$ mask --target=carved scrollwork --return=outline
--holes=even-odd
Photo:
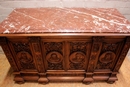
[[[72,69],[76,70],[74,69],[82,70],[80,69],[85,69],[84,66],[84,64],[82,63],[70,63],[70,69],[74,70]]]
[[[12,43],[14,49],[16,53],[23,51],[25,51],[31,53],[29,46],[29,44],[25,42],[15,42],[17,43]]]
[[[79,51],[86,53],[86,50],[87,42],[70,42],[70,54],[74,52]]]
[[[20,63],[21,69],[35,69],[34,63],[33,62],[33,58],[32,57],[28,52],[22,51],[23,52],[18,52],[16,56],[18,59]]]
[[[101,51],[105,52],[107,51],[111,51],[115,52],[118,46],[118,44],[116,44],[104,43],[103,46],[103,50]]]
[[[48,70],[62,70],[63,69],[63,65],[62,62],[58,63],[52,63],[48,62]]]
[[[57,52],[53,52],[49,53],[46,57],[48,62],[53,63],[58,63],[62,62],[63,58],[61,54]]]
[[[56,51],[61,53],[62,54],[63,43],[61,42],[45,42],[44,45],[45,43],[45,48],[48,54],[49,53],[53,51]]]

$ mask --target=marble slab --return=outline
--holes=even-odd
[[[115,9],[113,8],[20,8],[18,9],[14,9],[12,13],[1,23],[0,24],[0,34],[17,34],[38,33],[49,33],[47,32],[56,33],[125,33],[129,34],[130,32],[130,22]]]

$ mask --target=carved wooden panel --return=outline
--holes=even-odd
[[[69,43],[70,45],[69,49],[70,47],[69,61],[69,69],[72,70],[85,70],[86,65],[85,67],[85,65],[87,61],[87,57],[85,56],[88,54],[86,54],[88,50],[87,47],[88,43],[84,41],[80,41],[78,42],[77,40],[76,42],[71,42]]]
[[[112,71],[118,71],[121,66],[121,64],[122,64],[124,59],[127,54],[130,47],[130,37],[127,37],[126,41],[122,50],[121,49],[121,53],[119,57],[116,65],[115,66],[114,70]]]
[[[45,42],[44,45],[45,49],[45,53],[47,66],[47,70],[63,70],[63,59],[64,61],[63,54],[63,42]]]
[[[61,53],[62,54],[63,47],[63,43],[61,42],[45,42],[44,45],[45,45],[46,53],[47,55],[50,51],[51,52],[55,51]]]
[[[12,38],[12,42],[10,39],[10,45],[15,57],[17,58],[14,60],[18,61],[17,64],[20,70],[35,70],[36,69],[35,66],[33,57],[31,51],[30,46],[28,40],[22,41],[17,40],[13,39]]]
[[[112,68],[112,64],[115,59],[115,53],[110,51],[106,51],[108,52],[105,52],[102,54],[101,55],[99,58],[99,60],[96,68],[99,69],[111,69]]]
[[[19,70],[16,64],[15,58],[13,56],[10,49],[9,50],[8,42],[7,38],[3,37],[0,37],[0,45],[1,45],[4,52],[10,64],[14,71],[14,72],[18,72]]]
[[[15,81],[20,82],[24,82],[24,80],[30,80],[30,76],[31,77],[36,81],[36,80],[41,83],[46,83],[51,80],[53,81],[57,81],[61,80],[64,81],[64,79],[69,78],[71,82],[72,80],[77,81],[81,81],[84,83],[88,83],[97,80],[102,80],[110,82],[116,81],[117,80],[116,75],[129,49],[130,45],[130,40],[129,36],[127,39],[124,37],[116,37],[117,39],[113,38],[98,36],[93,36],[95,37],[90,37],[85,39],[79,40],[74,39],[76,38],[70,39],[66,39],[66,38],[62,40],[58,39],[45,39],[42,37],[26,37],[21,39],[11,38],[8,39],[4,38],[0,38],[0,43],[9,61],[15,72]]]
[[[123,47],[121,45],[123,41],[112,43],[109,41],[109,43],[105,42],[103,42],[102,50],[101,50],[100,54],[96,68],[97,69],[108,69],[112,70],[113,68],[113,63],[117,62],[116,61],[117,56],[118,54],[117,55],[118,51],[117,53],[118,49],[118,48]]]

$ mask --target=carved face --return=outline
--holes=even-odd
[[[77,59],[84,59],[84,56],[81,54],[77,53],[76,56]]]
[[[56,59],[57,57],[57,56],[54,52],[52,55],[51,53],[51,58]]]
[[[23,58],[27,58],[27,57],[26,53],[21,53],[21,57]]]
[[[105,56],[106,61],[107,60],[110,60],[111,58],[111,53],[107,53]]]

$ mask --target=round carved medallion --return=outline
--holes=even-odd
[[[60,53],[56,52],[53,52],[49,53],[46,57],[47,61],[51,63],[60,63],[63,59],[62,55]]]
[[[29,63],[33,62],[32,56],[27,52],[23,51],[18,53],[17,52],[17,57],[20,61],[21,62],[25,64],[25,63]]]
[[[75,52],[71,54],[70,57],[70,61],[74,63],[81,63],[85,61],[85,55],[81,52]]]
[[[115,57],[115,53],[111,52],[106,52],[102,54],[99,59],[101,61],[99,62],[105,63],[109,63],[113,61]]]

